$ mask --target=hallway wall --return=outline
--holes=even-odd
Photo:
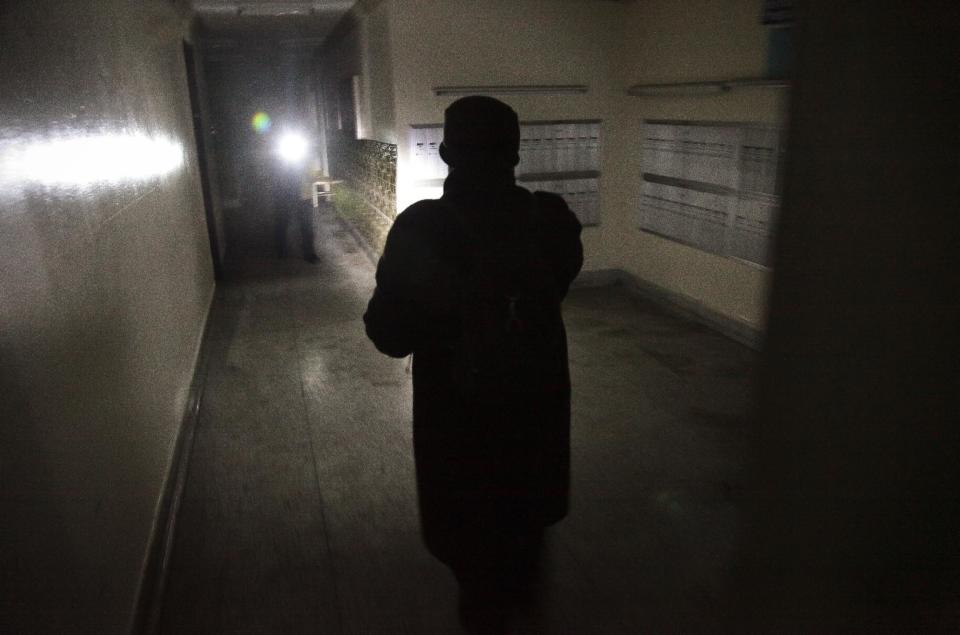
[[[0,504],[0,629],[4,633],[127,633],[148,544],[184,410],[213,287],[210,247],[206,231],[182,50],[185,23],[168,2],[112,0],[35,0],[3,3],[0,14],[0,252]]]
[[[403,171],[410,159],[407,144],[411,124],[442,123],[444,110],[457,96],[434,96],[433,87],[441,85],[540,84],[589,84],[591,89],[586,95],[511,95],[504,97],[524,120],[588,119],[609,117],[608,57],[617,38],[612,36],[622,7],[612,3],[529,0],[498,0],[482,3],[460,1],[423,3],[405,0],[372,0],[353,13],[351,20],[323,52],[319,59],[326,89],[325,103],[332,108],[336,81],[360,73],[364,89],[359,111],[369,114],[369,122],[362,130],[368,138],[398,145],[397,212],[416,200],[422,192],[409,186],[410,175]],[[587,227],[583,237],[587,247],[588,268],[612,267],[599,243],[600,232]]]
[[[381,250],[397,210],[397,140],[394,74],[389,2],[370,0],[358,4],[349,12],[316,55],[313,68],[320,90],[319,100],[330,173],[345,182],[335,186],[334,202],[338,211],[364,239],[373,251]],[[360,78],[358,108],[352,111],[354,75]]]
[[[668,119],[783,124],[789,94],[787,90],[764,88],[740,89],[718,95],[683,97],[632,97],[625,94],[627,87],[642,83],[688,82],[765,76],[767,69],[767,39],[770,28],[762,25],[760,0],[693,0],[680,3],[672,0],[647,0],[628,4],[621,21],[620,47],[612,60],[617,103],[616,118],[607,128],[608,156],[625,170],[605,171],[603,239],[599,242],[620,268],[647,282],[752,329],[764,330],[770,272],[764,268],[690,247],[638,230],[637,212],[641,189],[641,126],[644,119]]]
[[[384,0],[366,3],[374,8],[355,12],[351,29],[343,29],[320,61],[328,76],[360,73],[380,78],[372,83],[364,76],[361,112],[374,113],[366,130],[370,138],[398,144],[398,211],[418,198],[420,191],[409,186],[407,136],[410,124],[441,123],[444,110],[456,97],[434,95],[432,87],[446,85],[505,85],[587,84],[587,95],[503,95],[524,120],[595,118],[603,119],[600,191],[602,209],[600,226],[584,228],[585,271],[622,270],[700,313],[716,315],[734,331],[763,331],[769,270],[641,232],[637,224],[641,163],[640,131],[643,118],[691,119],[782,124],[788,93],[769,89],[748,89],[715,96],[639,98],[626,96],[626,88],[637,83],[761,77],[766,74],[768,28],[762,25],[760,0],[686,3],[657,0],[630,3],[560,0],[511,0],[430,2]],[[381,54],[384,41],[390,48],[390,56]]]
[[[199,170],[207,170],[207,184],[209,188],[210,206],[210,217],[214,225],[213,229],[217,242],[217,257],[221,266],[227,255],[226,228],[224,218],[225,211],[220,181],[217,170],[221,160],[217,153],[215,130],[212,124],[212,115],[210,105],[210,92],[205,69],[205,54],[200,45],[201,41],[199,22],[193,21],[187,34],[186,40],[192,45],[194,72],[197,92],[195,108],[199,111],[200,121],[194,120],[197,136],[201,139],[206,156],[206,166],[200,165]]]
[[[391,41],[396,79],[396,123],[398,138],[398,204],[401,210],[418,196],[405,186],[410,177],[403,171],[409,159],[406,138],[411,124],[442,123],[444,109],[459,96],[436,96],[432,89],[437,86],[476,85],[503,85],[586,84],[591,89],[585,95],[541,94],[500,96],[516,110],[521,120],[609,119],[610,109],[609,57],[616,43],[617,21],[624,8],[614,3],[586,2],[546,2],[542,0],[498,0],[482,3],[467,2],[419,3],[412,0],[391,1]],[[599,229],[587,227],[583,234],[587,270],[613,267],[609,252],[602,248]],[[611,165],[606,145],[601,160],[601,188],[605,188],[606,171]],[[602,192],[603,224],[609,212]],[[604,126],[605,141],[610,130]]]
[[[337,114],[346,84],[354,74],[361,77],[361,137],[395,145],[399,135],[395,119],[395,83],[391,18],[391,3],[383,0],[366,0],[358,3],[344,18],[317,54],[314,71],[321,87],[327,130],[338,131]]]

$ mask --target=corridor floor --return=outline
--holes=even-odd
[[[330,214],[319,218],[320,263],[312,266],[299,260],[251,260],[217,290],[209,333],[211,351],[187,483],[178,520],[160,621],[162,634],[457,633],[455,581],[424,549],[419,539],[411,442],[411,390],[406,361],[381,356],[365,338],[361,316],[373,287],[373,266],[350,233]],[[545,588],[541,604],[514,625],[517,633],[659,633],[710,630],[738,530],[737,490],[742,471],[755,353],[697,325],[677,319],[615,287],[573,289],[565,304],[573,384],[573,481],[570,517],[550,530]]]

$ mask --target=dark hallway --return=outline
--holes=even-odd
[[[256,259],[245,262],[219,290],[212,309],[206,379],[187,485],[179,515],[161,621],[162,633],[456,633],[456,584],[449,572],[423,549],[419,534],[410,432],[410,378],[405,361],[386,358],[369,345],[360,319],[372,289],[373,266],[342,222],[328,212],[320,217],[321,263],[315,267],[297,260]],[[542,607],[524,617],[519,633],[612,633],[710,630],[741,521],[740,491],[755,352],[691,323],[672,317],[618,287],[574,289],[566,304],[575,395],[573,515],[554,529],[549,538],[549,578]]]
[[[505,556],[541,544],[537,534],[489,565],[499,577],[454,575],[426,540],[412,386],[425,346],[391,347],[370,333],[420,329],[428,308],[407,297],[410,314],[381,312],[376,330],[365,322],[385,251],[388,232],[418,218],[410,207],[444,210],[447,185],[489,202],[493,190],[524,196],[530,207],[489,204],[503,222],[486,226],[489,245],[516,250],[522,209],[567,240],[563,263],[531,293],[550,294],[555,354],[567,330],[570,381],[556,371],[545,380],[562,399],[562,462],[526,461],[528,445],[493,444],[483,468],[522,463],[540,486],[571,468],[568,515],[547,530],[542,585],[534,596],[514,594],[520,609],[499,632],[539,634],[728,633],[960,633],[960,142],[960,4],[944,0],[855,3],[801,0],[0,0],[0,633],[87,635],[461,633],[491,624],[465,618],[464,587],[503,578]],[[468,97],[509,110],[509,144],[499,147],[473,118],[461,119],[459,133],[488,152],[470,156],[447,125],[450,107]],[[408,277],[431,293],[464,272],[413,240],[407,251],[434,268]],[[458,345],[470,349],[468,297],[457,296]],[[447,446],[470,446],[472,419],[462,410]],[[500,432],[547,411],[501,409]],[[544,498],[517,494],[520,521]],[[434,236],[448,255],[472,255]],[[511,319],[523,303],[506,293]]]

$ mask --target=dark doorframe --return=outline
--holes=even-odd
[[[215,279],[223,280],[223,264],[220,257],[220,238],[217,234],[217,226],[213,206],[213,202],[210,184],[210,168],[204,138],[204,125],[202,114],[196,64],[192,45],[184,39],[183,47],[194,134],[197,150],[198,162],[207,229],[211,250]]]

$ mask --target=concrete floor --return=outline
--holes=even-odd
[[[210,333],[212,352],[186,489],[180,512],[161,619],[162,633],[457,633],[456,586],[451,575],[423,549],[419,538],[411,445],[411,389],[405,361],[381,356],[365,338],[361,316],[373,285],[373,268],[362,249],[333,216],[319,218],[320,263],[312,266],[298,260],[249,260],[217,292]],[[741,517],[736,495],[742,474],[755,353],[697,325],[679,320],[615,287],[573,289],[565,305],[574,382],[572,515],[551,530],[546,588],[541,606],[515,623],[517,633],[659,633],[713,630]]]

